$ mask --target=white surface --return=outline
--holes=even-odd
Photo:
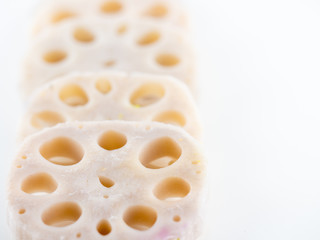
[[[320,30],[320,3],[315,0],[271,0],[267,1],[247,0],[201,0],[193,1],[189,0],[194,19],[201,77],[201,108],[207,133],[206,143],[210,165],[210,185],[211,197],[208,212],[210,219],[207,240],[316,240],[320,239],[320,110]],[[19,71],[19,60],[23,55],[25,40],[24,31],[29,20],[36,1],[19,0],[1,1],[0,14],[0,51],[1,55],[0,106],[1,113],[0,122],[0,143],[1,160],[0,164],[1,192],[0,239],[8,239],[6,228],[4,201],[6,176],[14,149],[13,144],[16,125],[20,115],[19,104],[16,87]]]

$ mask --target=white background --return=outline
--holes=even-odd
[[[194,19],[195,41],[199,58],[199,81],[201,94],[200,105],[206,136],[205,145],[208,156],[211,194],[208,210],[208,229],[207,240],[320,240],[320,67],[320,3],[316,0],[189,0],[189,6]],[[26,30],[30,21],[36,0],[0,0],[0,169],[0,240],[8,240],[5,215],[5,184],[11,159],[14,155],[14,139],[17,123],[21,115],[20,101],[16,87],[21,69],[20,64],[26,45]]]

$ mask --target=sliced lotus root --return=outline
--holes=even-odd
[[[109,72],[72,74],[58,79],[47,84],[36,92],[31,101],[21,124],[21,139],[28,135],[44,128],[53,126],[59,123],[76,120],[83,121],[111,120],[148,121],[155,121],[167,123],[183,127],[187,131],[196,138],[201,139],[201,129],[195,104],[193,99],[186,86],[172,77],[137,73],[131,75],[121,72]]]
[[[201,235],[203,223],[203,213],[205,165],[201,151],[196,141],[181,128],[160,123],[112,121],[102,122],[72,122],[49,128],[26,138],[19,150],[10,174],[8,196],[8,213],[9,225],[14,238],[19,240],[94,239],[162,240],[167,239],[195,240]]]
[[[90,18],[92,19],[75,19],[66,23],[49,28],[41,34],[37,38],[30,50],[25,62],[25,72],[22,86],[22,90],[27,96],[39,86],[51,80],[56,77],[75,71],[96,71],[110,69],[129,71],[135,71],[160,74],[168,74],[180,79],[192,88],[194,60],[192,49],[180,32],[176,29],[166,26],[149,22],[117,20],[115,21],[106,21]],[[126,32],[118,32],[124,23],[127,27]]]
[[[178,0],[90,0],[90,2],[87,0],[52,0],[48,1],[45,1],[39,11],[39,13],[35,20],[34,32],[37,33],[51,25],[64,22],[73,18],[96,16],[102,17],[106,19],[112,19],[123,16],[129,17],[133,19],[140,19],[145,21],[149,21],[151,20],[160,23],[171,24],[180,28],[187,29],[188,25],[187,14],[182,1]]]

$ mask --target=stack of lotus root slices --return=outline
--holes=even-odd
[[[25,60],[21,90],[26,105],[25,114],[19,127],[19,147],[11,168],[8,184],[8,222],[13,240],[197,240],[203,238],[204,208],[206,193],[206,165],[201,146],[201,125],[194,100],[195,83],[194,70],[195,65],[187,14],[182,1],[176,0],[47,0],[37,11],[31,35],[31,43]]]

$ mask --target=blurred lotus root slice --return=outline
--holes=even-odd
[[[188,20],[188,16],[184,3],[180,0],[90,0],[90,3],[86,0],[50,0],[42,3],[37,11],[36,16],[34,20],[33,33],[37,34],[45,29],[49,26],[64,23],[70,19],[88,17],[101,17],[107,20],[112,20],[121,17],[126,17],[134,19],[139,19],[145,21],[153,21],[162,24],[170,24],[182,29],[187,33],[189,27]]]
[[[127,74],[123,72],[105,71],[107,72],[89,73],[73,73],[55,80],[42,86],[39,90],[35,92],[28,106],[25,116],[21,122],[20,133],[20,140],[27,136],[46,127],[50,127],[62,122],[79,120],[80,121],[117,120],[140,121],[156,121],[176,125],[182,127],[194,137],[201,140],[201,126],[196,107],[193,99],[187,87],[179,81],[169,76],[165,76],[139,73]]]
[[[85,19],[75,19],[64,24],[58,25],[48,28],[39,35],[37,37],[30,48],[25,60],[24,72],[21,87],[22,93],[25,97],[30,95],[35,89],[45,83],[50,81],[56,77],[75,71],[92,71],[111,70],[134,71],[150,73],[171,75],[179,79],[190,87],[193,92],[194,84],[194,68],[195,62],[192,48],[187,39],[183,36],[179,30],[170,26],[151,22],[135,21],[129,21],[124,19],[120,19],[113,21],[104,21],[100,18],[87,18]],[[127,26],[124,31],[122,26]]]
[[[156,240],[173,239],[194,240],[199,238],[202,232],[204,208],[205,161],[198,143],[181,128],[161,123],[110,121],[101,122],[70,122],[46,129],[25,139],[13,163],[9,179],[8,198],[8,219],[13,239],[25,240],[88,239],[105,239]]]

